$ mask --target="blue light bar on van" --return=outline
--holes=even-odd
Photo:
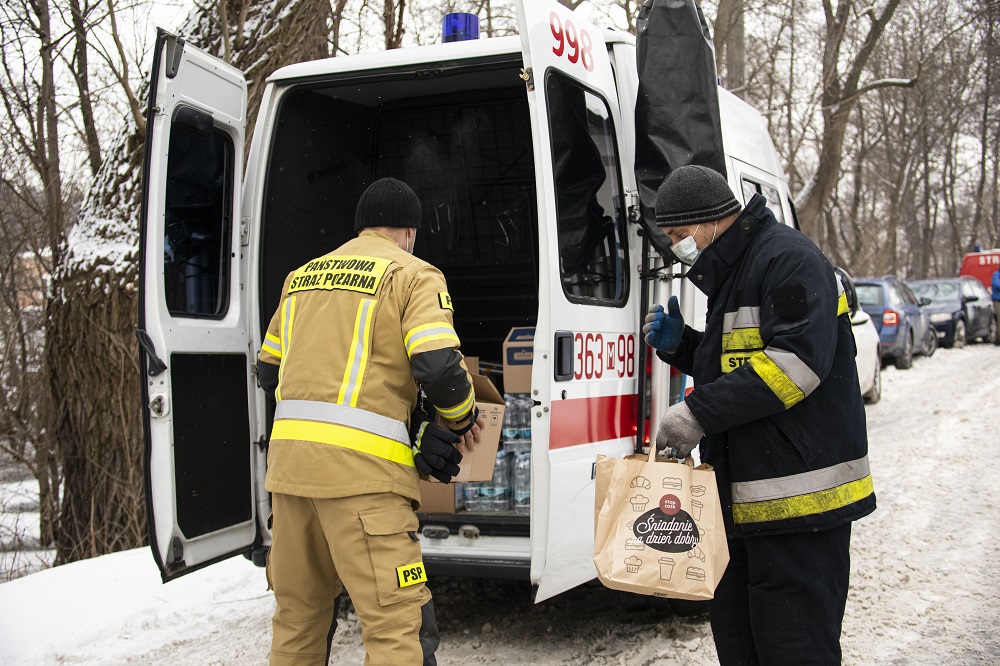
[[[442,23],[442,43],[448,43],[453,42],[479,39],[480,33],[480,25],[478,16],[470,13],[452,13],[444,16]]]

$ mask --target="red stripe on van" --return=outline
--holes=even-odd
[[[551,424],[549,449],[555,449],[626,437],[635,437],[636,423],[637,394],[561,400],[552,401],[551,409]]]

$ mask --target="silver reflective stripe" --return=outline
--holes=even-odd
[[[407,348],[408,352],[420,344],[421,340],[428,337],[433,336],[445,335],[450,336],[458,336],[453,327],[442,326],[440,327],[427,329],[414,334],[410,336],[407,342]]]
[[[729,333],[736,328],[749,328],[754,327],[759,328],[760,324],[760,308],[755,306],[740,307],[736,312],[729,312],[724,315],[723,328],[723,333]]]
[[[367,341],[368,320],[375,300],[369,299],[363,299],[361,306],[361,311],[358,317],[357,329],[354,334],[354,348],[351,354],[353,361],[350,371],[350,377],[344,392],[344,398],[342,402],[349,405],[356,404],[355,394],[358,389],[358,377],[362,362],[365,357],[365,349]]]
[[[375,413],[353,407],[318,401],[294,400],[283,400],[277,403],[274,420],[293,419],[323,422],[350,427],[394,440],[409,447],[410,443],[406,425],[400,421]]]
[[[262,348],[266,350],[276,356],[282,356],[280,345],[266,338],[263,342]]]
[[[842,463],[818,470],[784,477],[754,481],[732,483],[733,503],[746,503],[793,497],[830,489],[844,484],[863,479],[870,474],[869,462],[867,456],[859,459]]]
[[[794,353],[787,351],[768,347],[764,352],[803,393],[803,397],[808,397],[821,383],[819,377]]]

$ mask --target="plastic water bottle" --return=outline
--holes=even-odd
[[[476,512],[483,511],[482,482],[466,482],[463,489],[464,497],[464,507],[467,512]]]
[[[520,428],[518,418],[518,408],[516,396],[509,394],[504,394],[505,406],[505,412],[502,427],[502,437],[504,442],[512,441],[518,438],[520,433]]]
[[[530,478],[530,453],[520,453],[515,457],[514,468],[514,474],[513,495],[515,512],[519,516],[529,516],[531,503],[530,496],[531,479]]]
[[[489,483],[489,510],[497,512],[508,510],[510,506],[510,465],[506,451],[500,450],[497,454],[492,479]]]

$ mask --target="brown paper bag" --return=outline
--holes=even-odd
[[[728,547],[714,471],[708,464],[696,468],[671,460],[654,461],[655,447],[651,447],[650,456],[634,455],[621,460],[598,455],[596,472],[594,561],[600,581],[609,588],[637,593],[677,599],[702,600],[711,599],[729,561]]]

